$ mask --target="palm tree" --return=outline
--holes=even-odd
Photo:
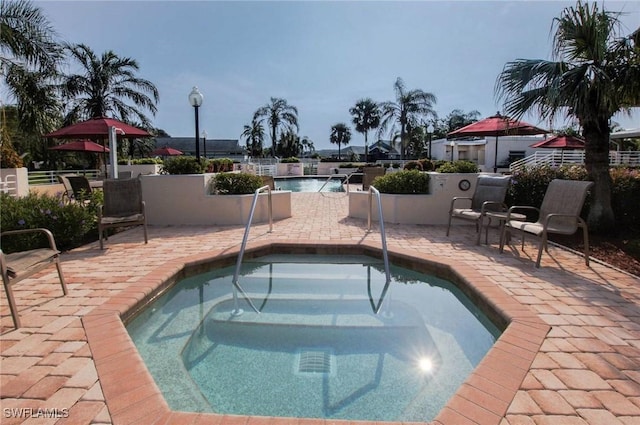
[[[278,131],[279,129],[281,134],[288,130],[293,130],[298,131],[298,111],[296,107],[288,104],[285,99],[271,97],[269,103],[259,108],[254,115],[254,119],[266,118],[271,131],[270,135],[272,144],[272,154],[275,155],[276,149],[276,144],[278,140]]]
[[[351,108],[349,112],[353,116],[352,121],[357,132],[364,134],[365,140],[365,156],[364,161],[367,162],[368,158],[368,131],[380,127],[380,109],[377,103],[369,98],[364,98],[356,102],[355,106]]]
[[[153,116],[157,110],[156,104],[159,99],[158,90],[152,82],[135,76],[140,67],[135,60],[127,57],[121,58],[111,51],[106,51],[99,57],[86,45],[80,44],[67,47],[71,57],[79,63],[82,69],[82,74],[73,74],[65,77],[63,83],[63,92],[71,101],[68,116],[87,118],[107,116],[119,119],[125,122],[140,121],[144,127],[150,127],[151,123],[149,118],[145,115],[145,111],[150,111]]]
[[[338,145],[338,159],[341,160],[340,148],[342,144],[348,144],[351,138],[351,131],[349,127],[344,123],[338,123],[333,125],[331,129],[330,142]]]
[[[382,102],[379,106],[381,110],[381,122],[378,133],[378,137],[390,127],[390,134],[396,133],[396,125],[400,126],[401,159],[405,159],[405,148],[407,144],[407,127],[410,125],[414,127],[418,126],[420,121],[424,120],[430,116],[434,119],[437,119],[437,115],[433,107],[437,100],[434,94],[418,89],[407,91],[402,78],[397,78],[394,87],[396,98],[396,102],[390,101]]]
[[[254,116],[250,125],[245,125],[243,131],[241,135],[245,140],[247,149],[249,150],[252,157],[258,157],[262,155],[263,148],[264,134],[264,127],[261,120],[257,120]]]
[[[304,156],[305,149],[309,153],[307,154],[312,154],[315,150],[314,143],[311,139],[304,135],[301,141],[303,156]]]
[[[0,67],[2,72],[6,72],[6,67],[13,65],[24,65],[41,70],[55,68],[62,57],[62,47],[55,41],[56,33],[41,9],[26,0],[5,0],[0,5]]]
[[[537,111],[543,119],[553,119],[559,115],[575,117],[582,128],[582,133],[586,141],[585,150],[585,166],[594,185],[588,223],[592,230],[602,232],[613,229],[615,223],[611,202],[611,179],[609,173],[609,121],[616,112],[640,105],[640,52],[632,37],[620,38],[618,33],[620,26],[617,13],[600,10],[597,3],[585,4],[579,1],[576,6],[565,8],[560,17],[554,19],[555,32],[553,46],[554,61],[519,59],[507,63],[496,81],[496,94],[504,100],[504,108],[507,113],[519,117],[531,110]]]
[[[299,156],[303,148],[300,137],[291,129],[287,129],[281,136],[278,146],[277,154],[283,157],[295,157]]]

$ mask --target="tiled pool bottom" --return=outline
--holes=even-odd
[[[188,413],[171,411],[145,366],[121,321],[126,320],[159,289],[185,276],[185,270],[192,270],[189,275],[202,271],[217,261],[230,265],[237,251],[220,250],[206,254],[169,262],[133,284],[116,297],[112,298],[83,318],[83,322],[100,381],[106,403],[114,423],[148,423],[151,416],[156,423],[169,424],[188,423],[226,425],[254,424],[291,425],[302,423],[297,419],[285,418]],[[470,266],[461,266],[454,261],[394,248],[389,253],[393,261],[404,266],[416,266],[419,271],[436,271],[439,276],[458,282],[473,294],[474,298],[489,306],[508,326],[494,346],[437,416],[433,423],[440,425],[468,423],[471,417],[476,424],[499,424],[522,382],[549,329],[533,312],[512,298]],[[313,241],[304,243],[268,242],[251,243],[251,250],[262,251],[258,255],[273,253],[317,253],[379,254],[378,247],[367,242],[356,245],[322,241]],[[303,419],[306,424],[336,423],[340,421]]]
[[[239,316],[233,316],[232,285],[233,266],[184,279],[128,324],[128,329],[146,363],[172,407],[181,410],[256,415],[420,422],[433,419],[494,343],[500,332],[462,292],[448,281],[391,265],[391,283],[386,287],[383,261],[366,256],[327,256],[315,255],[272,255],[248,260],[243,265],[240,282],[260,309],[259,315],[241,298],[239,304],[245,311]],[[200,400],[198,388],[206,400]]]

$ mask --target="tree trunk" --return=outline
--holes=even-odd
[[[586,140],[585,149],[585,166],[590,178],[595,184],[591,191],[591,198],[589,211],[589,215],[587,220],[590,232],[603,234],[615,230],[615,220],[612,207],[611,198],[611,190],[612,184],[609,169],[609,129],[607,120],[599,120],[599,122],[587,122],[583,123],[583,134]]]

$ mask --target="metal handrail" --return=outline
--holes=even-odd
[[[317,192],[321,192],[324,188],[334,177],[338,177],[346,179],[343,185],[346,185],[346,193],[348,194],[350,193],[349,184],[350,178],[355,175],[363,175],[363,173],[359,173],[355,172],[354,173],[346,174],[335,174],[329,175],[329,176],[325,182]]]
[[[240,250],[237,261],[233,279],[234,293],[233,291],[234,305],[234,310],[232,314],[236,316],[242,314],[242,310],[238,306],[238,302],[236,289],[240,291],[250,305],[256,313],[260,313],[246,293],[240,285],[238,281],[242,260],[244,255],[253,218],[259,194],[263,191],[266,190],[268,194],[268,208],[269,228],[268,232],[271,233],[273,225],[272,198],[271,188],[268,184],[259,188],[254,192],[254,196],[250,212],[246,226]]]
[[[369,232],[371,229],[372,221],[372,217],[373,195],[375,194],[377,198],[378,202],[378,208],[380,227],[382,248],[383,250],[383,257],[385,269],[386,279],[386,285],[388,285],[391,279],[390,274],[388,254],[387,248],[386,235],[384,223],[382,208],[380,192],[373,186],[369,186],[369,197],[368,220],[368,226]]]

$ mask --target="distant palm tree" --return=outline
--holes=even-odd
[[[62,87],[64,95],[71,100],[68,116],[79,118],[89,118],[107,116],[127,122],[140,121],[143,127],[151,127],[151,122],[144,112],[149,111],[153,116],[157,111],[156,103],[159,99],[158,90],[151,81],[134,76],[139,69],[138,63],[133,59],[127,57],[121,58],[111,51],[106,51],[99,57],[86,45],[80,44],[67,47],[72,57],[79,63],[82,69],[82,73],[65,76]]]
[[[262,156],[263,149],[264,133],[264,127],[261,120],[257,120],[254,116],[250,125],[245,125],[243,131],[241,135],[246,141],[246,146],[247,150],[249,150],[252,157],[258,157]]]
[[[364,158],[365,164],[368,160],[368,132],[379,127],[380,125],[381,113],[378,104],[369,98],[364,98],[356,102],[355,106],[350,109],[350,113],[353,117],[352,121],[357,132],[364,134],[365,140],[365,156]]]
[[[254,119],[266,118],[271,131],[270,135],[272,144],[272,154],[275,155],[276,149],[276,144],[278,140],[278,130],[280,130],[280,134],[282,134],[288,130],[293,130],[298,131],[298,111],[296,107],[288,104],[285,99],[271,97],[269,103],[259,108],[254,115]]]
[[[338,123],[333,125],[331,129],[330,142],[338,145],[338,159],[342,159],[341,158],[340,148],[342,144],[348,144],[351,138],[351,131],[349,127],[344,123]]]
[[[405,159],[405,149],[408,142],[407,135],[407,129],[409,125],[417,127],[421,121],[430,116],[435,119],[438,117],[433,107],[438,100],[434,94],[418,89],[407,91],[402,78],[397,78],[394,87],[396,98],[396,102],[388,101],[380,103],[381,115],[381,122],[378,133],[379,136],[386,131],[390,126],[390,134],[396,133],[396,125],[400,126],[401,159]]]
[[[640,105],[640,49],[633,37],[620,37],[618,32],[620,27],[619,14],[598,9],[598,3],[586,4],[578,1],[577,6],[565,8],[560,17],[554,19],[555,34],[553,52],[557,61],[518,59],[507,63],[496,81],[496,92],[499,98],[504,98],[504,110],[517,118],[534,108],[544,119],[564,115],[575,117],[582,128],[582,133],[586,141],[585,150],[585,163],[590,179],[595,182],[588,220],[591,229],[601,232],[613,229],[615,223],[611,201],[611,180],[609,172],[609,121],[616,112]]]
[[[301,141],[301,143],[303,150],[303,155],[304,157],[304,152],[305,150],[309,153],[307,154],[311,154],[316,151],[315,150],[314,142],[306,136],[304,136]]]

